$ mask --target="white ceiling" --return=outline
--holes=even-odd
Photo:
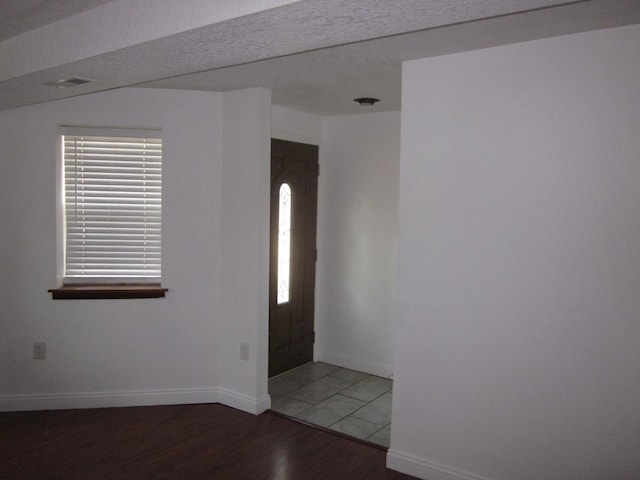
[[[376,96],[382,101],[367,111],[400,109],[401,61],[640,22],[640,0],[596,0],[565,2],[554,0],[359,0],[348,1],[332,0],[180,0],[7,0],[0,2],[0,108],[9,108],[108,89],[134,85],[152,88],[176,88],[219,91],[258,86],[272,88],[274,103],[323,115],[345,114],[363,111],[352,99],[359,96]],[[71,74],[98,80],[90,84],[63,89],[43,85]]]
[[[103,4],[112,0],[0,0],[0,41],[60,20]]]

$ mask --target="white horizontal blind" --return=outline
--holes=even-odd
[[[65,284],[82,283],[159,283],[161,275],[161,234],[162,142],[160,138],[131,137],[89,135],[63,135],[64,198],[65,206]]]

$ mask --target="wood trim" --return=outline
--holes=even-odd
[[[168,290],[168,288],[163,288],[159,285],[65,285],[58,288],[48,290],[52,295],[52,300],[79,299],[125,299],[148,298],[163,298]]]

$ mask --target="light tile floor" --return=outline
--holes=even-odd
[[[324,427],[387,447],[389,446],[391,414],[392,380],[320,362],[302,366],[273,378],[269,379],[269,392],[271,396],[273,410],[291,417]]]

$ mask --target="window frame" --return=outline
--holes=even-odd
[[[158,280],[149,281],[132,278],[132,279],[104,277],[96,277],[89,280],[65,278],[66,262],[66,235],[67,229],[65,207],[64,146],[64,137],[73,135],[139,138],[153,138],[162,140],[162,131],[158,128],[93,127],[70,125],[61,125],[57,127],[56,138],[57,164],[56,173],[57,195],[56,207],[57,233],[56,251],[57,255],[57,280],[58,288],[49,289],[53,299],[119,299],[142,298],[162,298],[169,289],[161,287],[162,275],[162,256],[160,260],[160,276]],[[162,231],[160,239],[162,245]]]

